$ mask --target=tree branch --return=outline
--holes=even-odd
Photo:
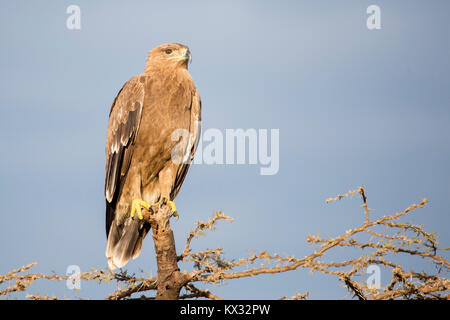
[[[170,207],[165,204],[160,207],[158,206],[152,206],[150,209],[143,212],[144,219],[150,223],[152,231],[156,257],[158,273],[156,286],[157,288],[157,293],[155,299],[172,300],[178,299],[182,287],[190,280],[188,275],[182,274],[177,264],[178,258],[176,253],[175,242],[173,232],[170,227]]]

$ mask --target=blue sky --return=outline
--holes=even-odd
[[[125,80],[143,71],[148,51],[161,43],[180,42],[189,46],[193,56],[190,70],[203,100],[203,128],[280,129],[280,171],[274,176],[261,176],[256,165],[196,165],[192,167],[177,199],[180,219],[172,223],[179,251],[196,221],[208,219],[214,211],[221,210],[235,219],[232,224],[222,223],[217,231],[195,241],[194,249],[222,246],[228,259],[244,257],[251,251],[263,250],[302,257],[314,251],[305,241],[307,234],[338,235],[363,222],[359,198],[326,205],[326,198],[365,185],[374,217],[399,211],[426,197],[431,203],[408,219],[440,234],[441,247],[449,247],[448,224],[450,137],[450,46],[448,40],[449,1],[379,1],[226,1],[173,1],[163,4],[150,1],[2,1],[0,5],[0,89],[0,141],[2,148],[0,163],[0,275],[22,265],[37,261],[36,271],[64,273],[68,265],[79,265],[83,271],[106,267],[104,219],[104,148],[109,107]],[[209,288],[223,298],[278,298],[309,290],[311,298],[343,298],[347,292],[335,278],[300,271],[233,281]],[[129,272],[156,270],[152,240],[146,239],[141,256],[127,265]],[[74,295],[63,283],[39,282],[30,291],[70,297]],[[79,297],[102,298],[115,289],[114,285],[83,284]],[[373,3],[381,7],[381,30],[368,30],[366,8]],[[71,3],[81,7],[81,30],[68,30],[66,9]],[[424,268],[419,262],[412,268]]]

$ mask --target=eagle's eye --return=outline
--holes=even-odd
[[[171,54],[172,53],[172,49],[166,49],[165,52],[167,54]]]

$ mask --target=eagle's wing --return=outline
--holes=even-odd
[[[106,172],[105,185],[106,211],[106,234],[108,235],[111,224],[114,218],[115,207],[128,170],[132,157],[135,139],[138,133],[144,100],[144,84],[140,82],[139,77],[137,76],[132,78],[122,87],[114,101],[111,108],[107,132],[106,151]]]
[[[200,139],[201,125],[201,99],[199,94],[196,88],[192,96],[190,130],[190,135],[185,152],[185,156],[182,163],[178,168],[174,184],[170,197],[173,201],[175,199],[178,193],[185,178],[190,165],[194,158],[194,155],[198,145]]]

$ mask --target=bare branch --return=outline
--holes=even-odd
[[[221,299],[206,289],[198,289],[193,283],[200,282],[210,284],[219,283],[227,280],[292,271],[303,268],[334,276],[346,286],[351,294],[359,299],[449,299],[450,281],[443,276],[450,270],[450,262],[437,253],[445,249],[439,249],[437,236],[432,232],[425,231],[423,226],[410,224],[399,220],[405,216],[427,204],[427,198],[403,210],[371,221],[365,188],[359,188],[326,200],[327,204],[357,194],[361,194],[364,217],[361,225],[333,238],[326,239],[319,236],[309,235],[305,240],[316,248],[311,254],[301,259],[291,256],[282,256],[276,253],[271,254],[266,251],[251,254],[246,258],[234,259],[230,260],[225,258],[221,247],[194,252],[191,248],[192,239],[201,235],[207,230],[215,230],[217,223],[222,220],[234,221],[219,210],[208,222],[200,221],[188,235],[183,252],[177,257],[173,233],[169,225],[170,213],[168,206],[156,207],[144,211],[144,218],[151,224],[158,268],[158,277],[137,277],[126,272],[114,273],[95,269],[80,274],[81,279],[87,281],[108,282],[112,280],[127,285],[106,296],[109,300],[132,299],[134,293],[156,290],[156,296],[152,297],[142,296],[136,299],[188,299],[205,298],[215,300]],[[26,292],[27,287],[36,280],[42,279],[59,281],[70,278],[66,276],[26,273],[38,263],[32,263],[0,276],[0,286],[7,284],[6,288],[0,289],[0,295],[6,295],[16,292]],[[365,275],[366,268],[375,265],[390,271],[392,278],[386,287],[371,287],[357,278]],[[423,260],[436,268],[436,274],[419,273],[401,266],[389,258],[405,255]],[[355,249],[362,252],[355,257],[349,257],[340,261],[327,261],[326,258],[334,248],[343,248],[355,254]],[[178,267],[179,261],[193,263],[193,271],[181,273]],[[25,294],[27,299],[56,299],[56,297]],[[297,294],[289,299],[305,299],[309,294],[308,290],[305,294]],[[189,293],[179,295],[183,286]]]

